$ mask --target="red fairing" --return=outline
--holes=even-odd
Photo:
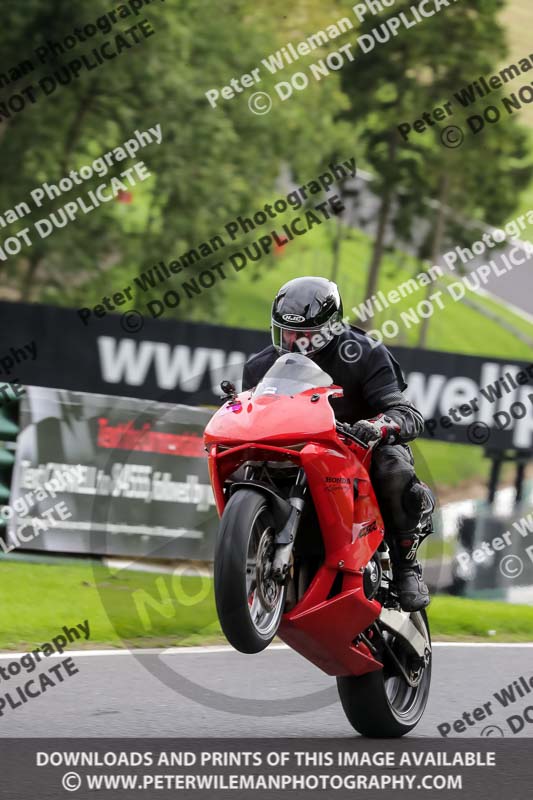
[[[240,465],[249,460],[292,461],[304,469],[324,541],[325,559],[304,595],[293,609],[284,615],[278,633],[284,641],[330,675],[357,675],[383,668],[363,643],[352,643],[378,616],[382,605],[366,598],[363,588],[363,571],[382,540],[384,533],[383,522],[368,474],[371,451],[344,440],[336,431],[334,415],[328,398],[342,393],[337,386],[308,390],[294,396],[261,396],[255,399],[250,392],[244,392],[225,404],[213,417],[206,428],[204,438],[208,451],[209,470],[219,514],[223,511],[226,502],[223,491],[224,482]],[[328,596],[339,571],[342,575],[342,591],[328,600]]]
[[[242,392],[234,401],[228,401],[212,418],[205,429],[204,438],[206,444],[227,444],[251,442],[261,442],[281,445],[307,441],[311,438],[323,441],[336,441],[335,421],[332,409],[327,400],[328,396],[337,396],[343,391],[336,387],[310,389],[293,397],[272,395],[263,395],[253,399],[251,392]],[[312,402],[311,397],[319,395],[319,402]]]

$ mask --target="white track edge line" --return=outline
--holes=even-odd
[[[47,657],[42,656],[42,661],[46,658],[81,657],[116,656],[141,655],[182,655],[229,652],[238,653],[229,644],[219,646],[209,646],[179,647],[166,649],[162,648],[138,649],[128,650],[124,649],[82,650],[71,651],[67,648],[62,654],[55,653]],[[433,642],[433,648],[441,647],[456,648],[533,648],[533,642],[507,642],[503,643],[495,642]],[[26,655],[32,650],[23,652],[0,652],[0,660],[12,660]],[[283,644],[270,645],[268,650],[290,650],[291,648]]]

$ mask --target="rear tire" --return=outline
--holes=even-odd
[[[269,557],[272,553],[275,530],[267,499],[258,491],[251,489],[239,489],[229,500],[223,513],[216,544],[214,563],[214,589],[217,612],[223,632],[234,648],[244,653],[256,653],[265,649],[275,636],[284,610],[287,586],[278,584],[269,578]]]
[[[358,676],[337,677],[337,684],[342,707],[351,725],[363,736],[375,738],[398,738],[410,732],[419,722],[424,712],[428,699],[431,680],[431,655],[428,665],[422,669],[419,684],[412,688],[403,677],[386,666],[381,670]],[[429,637],[429,626],[425,610],[411,613],[411,619],[416,616],[418,625],[424,625]],[[394,642],[389,642],[395,651]]]

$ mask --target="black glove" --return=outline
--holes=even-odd
[[[385,414],[380,414],[376,417],[369,420],[361,420],[353,425],[344,424],[343,427],[347,432],[370,447],[379,444],[394,444],[399,441],[400,425]]]

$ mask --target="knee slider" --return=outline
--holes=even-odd
[[[435,505],[434,497],[429,487],[415,476],[413,478],[405,488],[402,497],[402,505],[404,510],[409,517],[410,521],[413,521],[413,525],[417,525],[421,520],[425,516],[429,517],[433,512]]]

